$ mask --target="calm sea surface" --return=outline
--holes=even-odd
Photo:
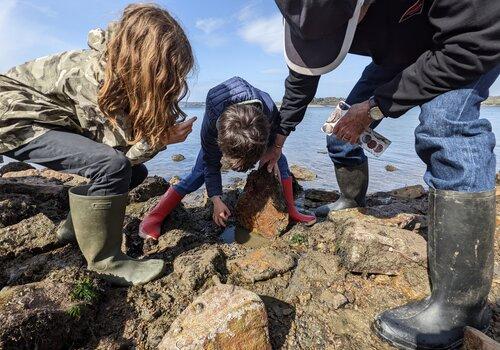
[[[398,119],[386,119],[378,126],[377,131],[391,140],[392,144],[384,154],[379,158],[369,155],[370,173],[369,192],[388,190],[407,185],[424,184],[422,177],[426,168],[414,151],[414,130],[418,123],[419,109],[414,109]],[[329,189],[337,189],[332,163],[326,152],[326,139],[320,128],[332,109],[327,106],[317,108],[309,108],[303,121],[288,139],[284,149],[290,165],[295,164],[305,166],[315,172],[318,176],[315,181],[301,182],[306,189],[311,187]],[[199,117],[193,132],[185,143],[171,146],[152,160],[146,163],[151,175],[159,175],[168,179],[176,174],[181,177],[188,172],[194,164],[200,146],[199,135],[204,109],[200,108],[194,108],[185,110],[190,115]],[[490,120],[497,138],[495,153],[500,155],[500,107],[482,107],[482,117]],[[223,175],[223,180],[227,182],[236,177],[245,177],[242,173],[230,172]],[[181,153],[187,158],[181,162],[173,162],[170,156]],[[396,166],[397,170],[393,172],[387,172],[384,167],[389,164]],[[497,171],[500,170],[500,162],[497,162]]]

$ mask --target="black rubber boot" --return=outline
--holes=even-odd
[[[400,349],[454,349],[462,345],[464,326],[470,326],[483,331],[487,328],[491,314],[487,304],[487,297],[491,287],[493,272],[493,243],[495,227],[495,191],[471,193],[436,190],[431,189],[429,195],[428,267],[431,286],[431,295],[425,299],[384,312],[375,319],[374,328],[380,337]]]
[[[366,204],[366,196],[369,179],[368,160],[360,165],[350,167],[335,165],[336,178],[341,194],[340,198],[333,203],[319,207],[315,212],[316,216],[325,217],[331,212],[349,208],[364,207]]]

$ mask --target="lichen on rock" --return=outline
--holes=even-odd
[[[209,289],[191,303],[174,322],[159,345],[158,350],[174,350],[178,349],[195,350],[213,350],[217,349],[232,350],[270,350],[271,346],[269,338],[267,313],[263,302],[256,294],[237,286],[231,285],[218,285]]]
[[[236,216],[239,224],[250,231],[256,232],[266,237],[271,238],[279,236],[286,228],[288,224],[288,215],[284,201],[281,184],[279,180],[272,174],[267,171],[266,167],[263,167],[258,170],[252,171],[249,175],[242,194],[238,200],[236,207]]]

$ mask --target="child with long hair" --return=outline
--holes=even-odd
[[[37,59],[14,68],[0,76],[0,153],[20,161],[29,161],[56,170],[80,175],[90,179],[90,185],[71,188],[70,193],[70,215],[58,233],[60,240],[76,239],[90,269],[115,284],[125,285],[146,283],[160,276],[165,265],[162,260],[134,260],[121,252],[122,230],[128,190],[142,182],[148,172],[143,164],[168,145],[184,141],[191,131],[195,118],[183,122],[185,116],[178,104],[187,92],[187,76],[195,64],[190,44],[181,26],[167,11],[155,5],[132,4],[126,7],[120,20],[110,24],[107,30],[94,30],[90,32],[88,42],[90,49],[67,52]]]

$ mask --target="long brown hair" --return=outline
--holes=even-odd
[[[178,119],[184,118],[185,114],[179,106],[179,101],[186,96],[188,90],[186,78],[194,65],[192,49],[184,31],[177,21],[165,10],[153,4],[133,4],[126,7],[120,21],[117,23],[107,47],[104,83],[100,89],[98,97],[99,107],[113,125],[116,125],[118,115],[124,114],[133,132],[131,143],[136,143],[145,139],[152,148],[163,145],[163,139]]]

